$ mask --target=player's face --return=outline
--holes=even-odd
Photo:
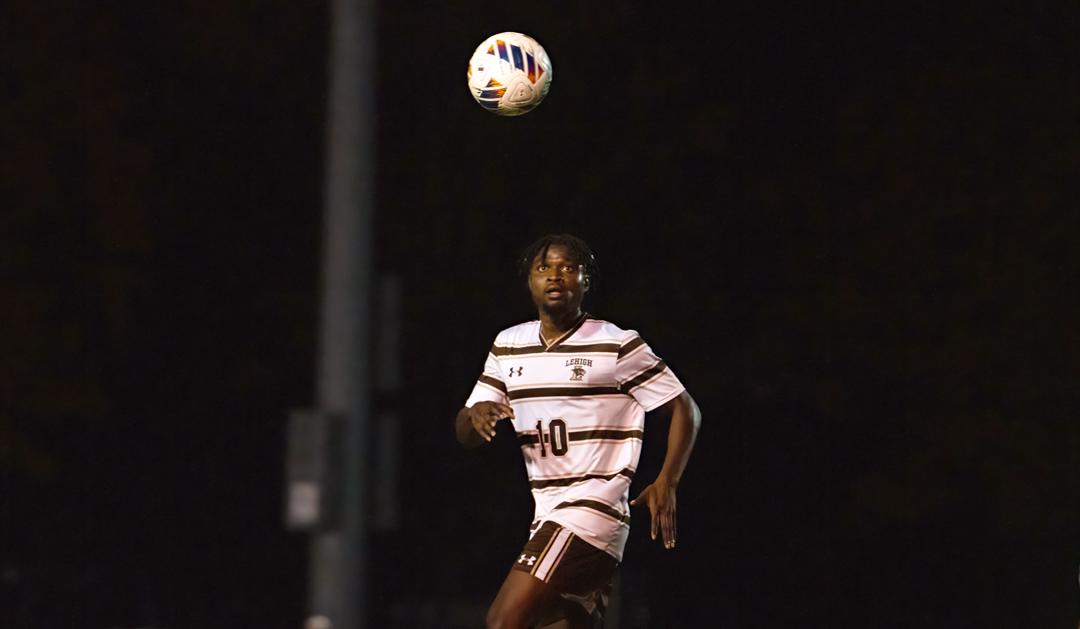
[[[579,310],[588,287],[588,281],[584,267],[570,257],[569,253],[564,246],[556,244],[549,247],[544,259],[537,258],[533,260],[529,275],[529,289],[535,305],[540,309],[552,312],[569,311],[573,312]]]

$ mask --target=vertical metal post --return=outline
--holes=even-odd
[[[317,380],[317,405],[323,413],[339,415],[344,419],[340,519],[333,528],[312,535],[308,626],[338,629],[361,629],[365,626],[367,581],[365,571],[367,555],[364,515],[367,502],[364,456],[368,448],[370,396],[370,311],[373,258],[371,251],[373,220],[373,128],[374,100],[371,87],[375,82],[374,0],[331,0],[330,21],[329,89],[324,190],[324,223],[320,344]]]
[[[401,344],[403,288],[400,277],[382,273],[378,287],[378,315],[375,323],[378,333],[374,344],[378,370],[373,376],[375,391],[385,399],[377,415],[372,438],[377,445],[372,457],[378,482],[372,488],[371,504],[373,516],[370,521],[375,533],[393,531],[398,527],[400,518],[398,473],[401,447],[401,431],[399,409],[402,380]]]

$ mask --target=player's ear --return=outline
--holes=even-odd
[[[591,284],[591,280],[590,276],[586,274],[583,278],[582,284],[584,293],[589,290]]]

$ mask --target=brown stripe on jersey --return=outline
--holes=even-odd
[[[562,508],[573,507],[583,507],[600,513],[618,521],[628,524],[630,523],[630,517],[622,513],[608,505],[598,501],[586,499],[570,501],[561,503],[555,507],[555,510]]]
[[[628,354],[640,346],[644,344],[644,340],[639,336],[638,335],[618,350],[618,358],[621,358]]]
[[[544,489],[550,487],[562,487],[588,480],[603,480],[608,481],[620,476],[632,479],[634,474],[634,470],[628,467],[617,472],[609,474],[590,474],[571,477],[536,480],[529,483],[531,489]]]
[[[568,442],[592,440],[618,440],[643,439],[643,431],[638,429],[630,430],[606,429],[593,429],[595,430],[573,431],[568,433]],[[529,446],[537,444],[539,440],[538,434],[534,431],[522,432],[518,434],[519,445],[524,446]]]
[[[508,356],[528,354],[538,353],[542,353],[545,348],[541,345],[534,345],[517,347],[513,346],[505,346],[493,345],[489,352],[495,356]]]
[[[506,385],[500,380],[485,374],[481,374],[478,381],[506,393],[507,391]]]
[[[662,360],[658,360],[658,362],[651,367],[641,372],[626,382],[622,386],[622,390],[629,391],[643,384],[662,372],[666,369],[666,365]]]
[[[597,395],[610,395],[624,393],[619,387],[599,386],[597,387],[546,387],[510,390],[507,394],[510,400],[516,400],[528,398],[557,397],[579,397]]]
[[[638,430],[595,429],[597,430],[577,431],[568,433],[568,442],[598,439],[617,440],[639,439],[643,438],[643,430]]]
[[[547,350],[550,353],[616,353],[620,350],[618,344],[614,343],[594,343],[596,344],[572,345],[560,344],[552,347]]]
[[[546,350],[542,345],[534,345],[518,347],[512,346],[493,346],[490,352],[496,356],[511,356],[548,353],[616,353],[620,350],[616,343],[596,343],[583,345],[568,345],[558,344]]]

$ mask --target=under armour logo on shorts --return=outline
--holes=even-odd
[[[516,563],[524,564],[530,566],[534,564],[536,560],[536,556],[530,556],[526,554],[522,554]]]

